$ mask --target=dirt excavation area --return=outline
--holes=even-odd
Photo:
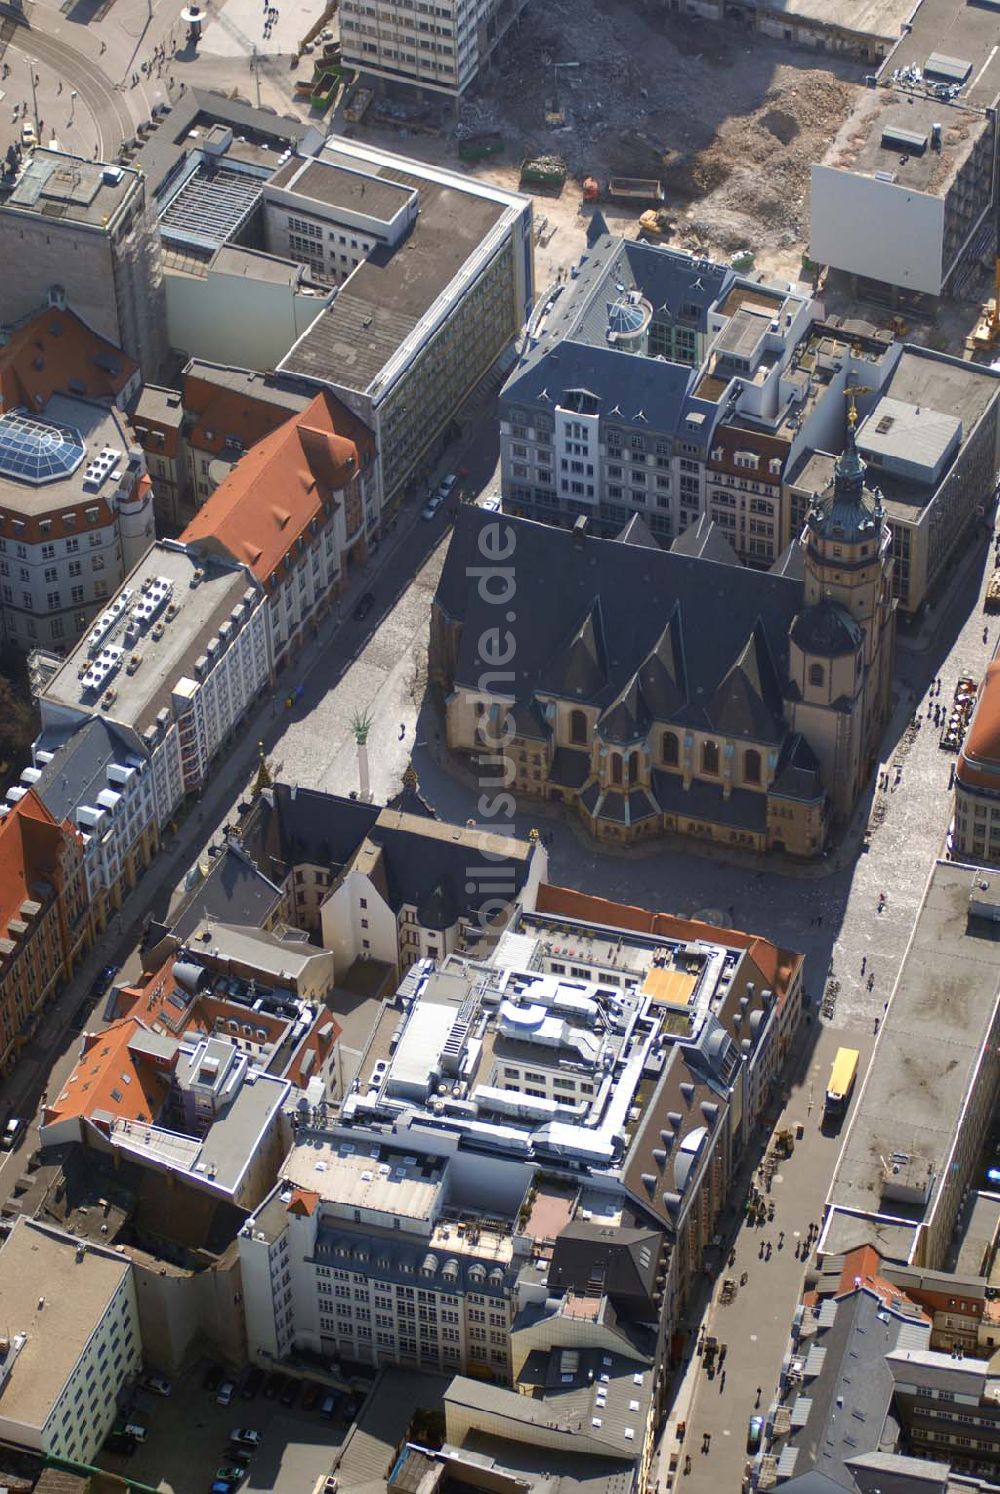
[[[670,221],[664,242],[725,260],[749,248],[758,271],[797,278],[808,235],[810,166],[822,158],[862,88],[864,65],[802,51],[745,31],[734,22],[725,27],[664,11],[661,0],[631,4],[616,0],[549,0],[528,6],[517,30],[509,36],[493,71],[460,109],[457,136],[497,131],[504,137],[504,152],[472,170],[514,186],[522,157],[558,154],[571,173],[560,203],[539,200],[539,214],[548,214],[554,225],[577,207],[583,178],[594,175],[604,187],[609,176],[658,177],[664,184]],[[638,213],[603,206],[611,226],[628,232]]]

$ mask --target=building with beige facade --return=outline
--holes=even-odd
[[[515,793],[571,803],[595,836],[624,841],[677,832],[760,851],[776,848],[806,858],[822,852],[830,823],[844,824],[871,769],[888,710],[894,640],[891,543],[880,502],[864,487],[864,469],[852,439],[830,486],[812,508],[795,562],[764,573],[744,568],[703,535],[667,553],[633,522],[615,541],[591,538],[582,516],[571,533],[521,519],[496,520],[476,509],[461,513],[433,606],[430,651],[430,678],[441,690],[448,746],[494,768]],[[502,587],[515,576],[518,606],[501,627],[483,575]],[[490,658],[481,657],[480,638],[488,639]]]
[[[44,403],[5,408],[0,413],[0,619],[5,639],[20,649],[46,648],[60,653],[74,645],[155,539],[152,490],[143,456],[121,411],[74,395],[54,394]]]

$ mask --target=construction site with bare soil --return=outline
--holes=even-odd
[[[566,202],[539,205],[554,225],[578,208],[583,182],[590,177],[603,187],[614,176],[658,179],[664,187],[663,242],[725,260],[749,251],[759,272],[797,278],[807,246],[810,167],[823,156],[863,88],[863,64],[805,52],[761,36],[621,0],[549,0],[545,6],[530,6],[492,73],[459,109],[458,139],[503,137],[503,154],[473,168],[507,185],[516,185],[523,158],[560,158],[567,168]],[[601,203],[611,227],[635,230],[636,209]]]

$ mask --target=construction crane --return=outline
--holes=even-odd
[[[993,296],[984,303],[976,325],[966,342],[966,351],[969,357],[989,355],[1000,345],[1000,180],[994,187],[994,213],[995,227]]]

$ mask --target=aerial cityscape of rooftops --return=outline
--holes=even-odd
[[[32,1494],[729,1494],[1000,1494],[1000,29],[994,0],[211,0],[0,0],[0,1488]]]

